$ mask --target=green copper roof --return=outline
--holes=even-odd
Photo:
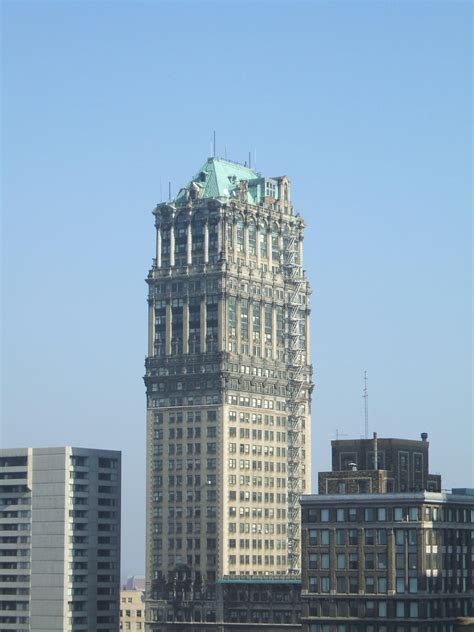
[[[181,189],[176,198],[177,203],[186,199],[186,190],[194,184],[198,186],[199,190],[198,198],[213,198],[232,197],[234,190],[239,187],[241,180],[248,181],[248,202],[257,204],[260,199],[264,195],[262,185],[264,181],[260,174],[250,168],[237,163],[219,158],[209,158],[185,189]]]

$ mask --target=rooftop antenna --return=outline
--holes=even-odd
[[[213,156],[215,159],[216,155],[216,133],[214,130],[213,135]]]
[[[369,428],[368,421],[368,402],[367,371],[364,371],[364,385],[363,394],[364,404],[365,426],[365,439],[368,439]]]
[[[339,440],[340,437],[344,437],[348,436],[347,434],[339,432],[339,431],[337,428],[335,432],[336,438],[336,440]]]
[[[171,201],[171,181],[169,181],[168,191],[169,195],[169,201]]]

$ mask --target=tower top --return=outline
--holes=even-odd
[[[214,157],[210,157],[188,184],[179,191],[175,201],[178,205],[186,203],[190,197],[203,199],[210,198],[244,198],[249,204],[260,204],[267,197],[278,198],[278,180],[273,178],[265,178],[258,172],[245,165],[225,159]]]

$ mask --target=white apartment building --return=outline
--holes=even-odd
[[[0,449],[0,630],[20,632],[117,632],[119,627],[121,477],[121,452],[58,446],[53,448]]]

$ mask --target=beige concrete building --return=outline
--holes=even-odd
[[[222,581],[242,577],[298,577],[300,572],[300,494],[310,491],[310,398],[312,386],[309,353],[309,284],[303,272],[303,219],[293,210],[290,181],[287,177],[267,178],[245,166],[212,157],[174,199],[155,208],[156,254],[149,275],[149,339],[145,381],[147,389],[147,618],[151,629],[159,630],[166,621],[222,621]]]
[[[138,590],[122,590],[120,594],[120,630],[127,631],[136,631],[145,630],[145,600],[144,591]]]

